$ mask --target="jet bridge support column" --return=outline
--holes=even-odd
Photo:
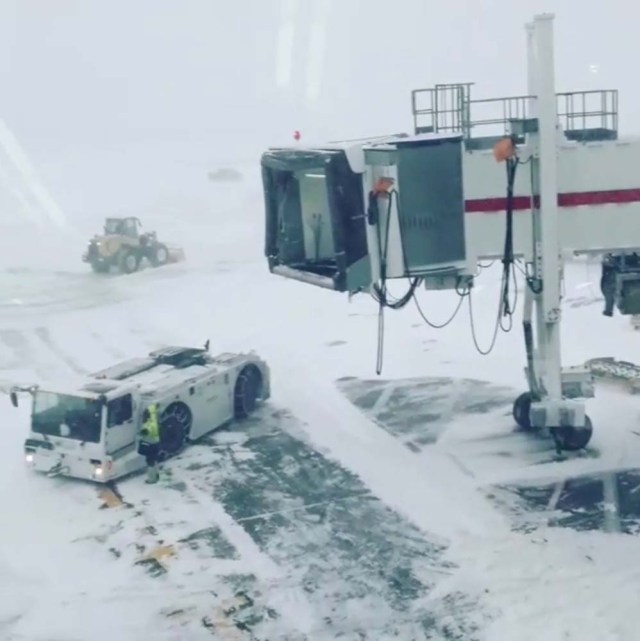
[[[535,97],[530,102],[531,116],[537,124],[536,130],[528,136],[528,150],[531,154],[532,187],[535,198],[532,214],[533,262],[533,280],[526,289],[524,325],[527,360],[526,372],[530,390],[517,399],[514,405],[514,418],[523,427],[548,429],[552,433],[558,449],[581,449],[590,438],[592,429],[589,419],[585,416],[584,403],[566,397],[593,396],[580,371],[563,377],[561,362],[561,302],[562,262],[559,242],[557,157],[558,153],[558,122],[554,75],[553,14],[542,14],[534,17],[534,22],[527,25],[529,95]],[[535,313],[535,336],[532,330],[532,312]]]
[[[532,161],[536,164],[539,183],[539,209],[535,214],[539,219],[534,239],[534,255],[542,277],[542,291],[537,297],[537,315],[538,335],[544,360],[545,387],[549,402],[547,420],[553,425],[560,425],[559,406],[562,398],[560,353],[561,349],[560,338],[561,305],[560,294],[561,269],[558,233],[557,126],[557,115],[554,75],[553,28],[553,15],[543,14],[535,18],[534,29],[533,50],[529,52],[534,61],[533,87],[528,88],[537,97],[535,106],[538,123],[538,131],[534,138],[537,145],[537,152]]]

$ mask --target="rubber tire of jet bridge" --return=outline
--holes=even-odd
[[[186,445],[190,428],[192,423],[192,415],[191,411],[187,405],[179,400],[169,404],[162,413],[159,420],[160,444],[158,455],[158,461],[164,461],[171,457],[176,455],[182,451]]]
[[[158,243],[149,247],[148,259],[153,267],[159,267],[167,264],[169,260],[169,251],[165,244]],[[159,261],[158,257],[158,253],[164,254],[164,259]]]
[[[512,415],[517,425],[522,429],[528,431],[535,431],[537,428],[531,425],[530,416],[529,415],[533,398],[532,393],[528,391],[518,396],[514,402],[513,405]]]
[[[118,265],[119,269],[122,273],[129,274],[136,272],[138,270],[140,263],[140,257],[135,251],[129,250],[124,250],[118,258]],[[135,257],[135,266],[131,268],[127,266],[127,258],[130,256]]]
[[[574,428],[576,427],[570,427],[550,428],[559,439],[562,450],[569,451],[577,451],[583,449],[589,442],[593,433],[593,425],[591,419],[585,415],[585,423],[584,427]]]
[[[255,410],[261,395],[262,385],[262,375],[259,369],[254,365],[248,365],[243,368],[238,376],[234,389],[234,415],[236,419],[244,419],[250,416]]]

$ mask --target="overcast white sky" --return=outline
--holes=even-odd
[[[322,39],[311,28],[322,22],[323,0],[109,0],[0,0],[0,114],[30,154],[67,153],[69,149],[173,141],[208,143],[223,131],[238,139],[259,138],[261,143],[285,135],[299,127],[305,136],[317,132],[336,138],[411,129],[410,89],[439,82],[474,81],[478,98],[526,92],[524,22],[537,12],[556,12],[558,90],[607,86],[621,89],[622,128],[639,131],[633,120],[640,104],[636,75],[639,6],[628,0],[394,0],[326,0],[325,45],[321,63],[309,66],[309,56]],[[279,37],[286,3],[297,5],[292,75],[289,85],[278,86]],[[310,75],[317,80],[316,102],[306,100]],[[597,76],[590,71],[591,64],[600,66]]]
[[[304,106],[293,104],[305,94],[305,67],[314,8],[320,0],[299,0],[293,86],[286,90],[276,88],[276,54],[282,3],[275,0],[0,0],[0,113],[22,138],[80,141],[117,137],[192,135],[218,128],[251,131],[256,123],[264,129],[278,109],[287,110],[292,130],[296,120],[304,121]],[[453,0],[434,2],[427,0],[331,0],[326,25],[327,46],[319,102],[326,119],[345,133],[360,112],[380,131],[404,118],[409,125],[408,91],[415,86],[458,80],[478,82],[478,93],[495,94],[524,90],[524,22],[533,12],[551,9],[557,13],[559,79],[570,89],[589,83],[589,64],[600,64],[600,77],[605,84],[623,85],[625,103],[634,102],[638,7],[632,2],[584,0]]]

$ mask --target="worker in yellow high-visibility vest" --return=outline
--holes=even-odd
[[[147,476],[146,483],[156,483],[159,478],[159,473],[157,467],[157,463],[160,441],[160,435],[156,404],[151,404],[143,411],[143,423],[141,431],[140,448],[140,453],[145,456],[147,468]]]

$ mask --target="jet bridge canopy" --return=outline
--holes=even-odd
[[[369,277],[366,236],[365,232],[362,175],[352,168],[345,149],[273,149],[264,153],[261,160],[266,214],[265,252],[272,272],[339,291],[345,291],[368,285]]]

